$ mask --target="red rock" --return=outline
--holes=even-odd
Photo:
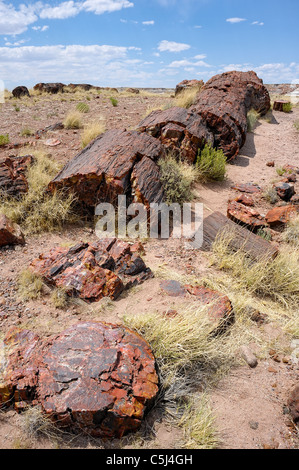
[[[175,93],[175,97],[176,96],[181,93],[181,92],[189,89],[196,88],[199,90],[203,87],[204,83],[202,80],[198,80],[194,79],[192,80],[184,80],[180,82],[180,83],[176,85]]]
[[[295,422],[299,421],[299,385],[297,385],[292,391],[288,400],[288,408],[289,406],[291,416],[294,422]]]
[[[247,184],[236,184],[230,188],[237,190],[241,192],[249,193],[251,194],[258,193],[262,190],[261,189],[258,185],[250,183],[245,183]]]
[[[17,196],[28,191],[28,183],[27,179],[26,174],[30,165],[33,163],[34,159],[30,154],[26,156],[18,157],[12,156],[5,158],[0,159],[0,191],[2,191],[8,196]]]
[[[62,332],[44,340],[40,339],[30,332],[17,333],[12,351],[6,350],[6,370],[1,378],[0,397],[8,397],[14,401],[17,409],[22,409],[24,400],[39,403],[44,411],[58,426],[86,432],[92,436],[110,438],[115,437],[120,438],[126,433],[138,429],[147,410],[152,404],[158,393],[158,379],[154,357],[149,345],[141,336],[122,326],[92,322],[78,324]],[[17,393],[12,394],[15,386]]]
[[[38,83],[32,88],[35,90],[37,90],[41,92],[44,92],[52,94],[56,94],[60,92],[63,92],[66,85],[62,83]]]
[[[269,167],[274,167],[275,166],[275,162],[274,161],[270,161],[265,164]]]
[[[265,217],[266,222],[271,226],[269,227],[273,227],[281,225],[285,225],[290,219],[298,214],[298,209],[296,206],[290,205],[285,205],[287,206],[275,207],[268,212]]]
[[[164,150],[160,142],[147,134],[140,134],[134,131],[110,130],[100,136],[71,160],[54,179],[49,185],[49,189],[54,192],[56,188],[66,187],[70,189],[78,196],[79,200],[88,206],[93,207],[100,202],[107,202],[116,203],[118,195],[131,193],[131,175],[135,164],[141,164],[142,159],[145,157],[154,161],[164,155]],[[152,198],[156,199],[156,195],[152,194]],[[146,196],[150,197],[149,192]]]
[[[199,302],[203,305],[209,305],[208,313],[211,318],[217,323],[218,327],[226,327],[230,325],[234,322],[234,314],[232,304],[227,296],[217,291],[201,286],[196,286],[186,285],[185,287],[189,293],[195,296]]]
[[[264,217],[257,211],[235,201],[231,201],[228,205],[227,212],[227,217],[237,223],[244,225],[253,230],[257,230],[259,228],[265,227],[267,224]]]
[[[30,264],[30,269],[43,278],[45,282],[55,286],[65,288],[69,294],[76,295],[88,302],[93,302],[108,296],[114,300],[117,298],[124,289],[140,283],[152,276],[150,269],[146,267],[143,261],[136,253],[132,253],[129,244],[120,240],[112,239],[103,239],[93,244],[81,243],[70,248],[56,248],[52,250],[47,254],[42,254]]]
[[[253,198],[249,196],[246,194],[241,194],[233,200],[239,203],[243,204],[247,206],[254,206],[254,202]]]
[[[273,186],[278,195],[281,199],[288,202],[295,193],[294,186],[284,182],[280,182],[282,183],[278,183]]]
[[[3,214],[0,214],[0,247],[7,245],[25,244],[25,239],[20,227],[9,219]]]
[[[18,86],[12,90],[12,95],[16,98],[20,98],[24,96],[26,96],[30,97],[30,95],[27,87],[25,86]]]

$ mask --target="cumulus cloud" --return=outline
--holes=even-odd
[[[232,24],[239,23],[247,20],[245,18],[233,17],[231,18],[226,19],[226,21]]]
[[[264,22],[255,21],[250,24],[255,25],[264,26]]]
[[[21,34],[26,31],[29,25],[32,24],[38,20],[35,10],[34,6],[28,6],[21,4],[19,8],[15,8],[12,4],[8,4],[1,0],[0,1],[0,34],[15,35]]]
[[[181,52],[190,49],[191,46],[187,44],[174,42],[175,41],[162,40],[158,45],[158,50],[161,52],[166,52],[164,51],[171,52]]]
[[[154,20],[149,20],[151,21],[143,21],[142,24],[145,25],[154,25],[155,24]]]

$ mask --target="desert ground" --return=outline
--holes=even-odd
[[[228,295],[236,309],[237,319],[231,330],[229,342],[236,341],[236,346],[224,361],[199,375],[197,386],[192,385],[197,401],[205,400],[207,413],[200,423],[211,436],[206,440],[196,441],[187,425],[167,411],[169,404],[161,399],[148,414],[141,429],[120,439],[102,440],[84,434],[56,433],[52,430],[42,433],[31,433],[24,413],[18,414],[13,407],[0,410],[0,449],[41,448],[176,449],[187,448],[266,449],[299,449],[299,433],[289,414],[287,404],[290,392],[299,382],[298,343],[298,317],[286,318],[289,307],[258,298],[250,292],[240,295],[229,277],[211,258],[211,253],[198,250],[188,250],[180,240],[142,240],[144,251],[143,258],[154,274],[153,278],[121,295],[116,301],[102,300],[91,305],[73,298],[64,308],[55,306],[51,300],[51,291],[46,285],[40,298],[24,301],[18,290],[19,274],[39,255],[61,245],[74,245],[81,241],[96,241],[93,222],[84,220],[55,232],[26,235],[25,246],[5,247],[0,250],[0,340],[12,327],[29,328],[45,338],[81,321],[91,320],[122,324],[124,317],[134,317],[143,314],[183,311],[186,307],[186,301],[166,294],[161,287],[161,280],[176,280],[184,284],[203,282],[207,286],[220,288]],[[11,145],[0,148],[1,157],[30,154],[40,149],[62,165],[71,160],[81,149],[81,129],[61,129],[48,132],[35,139],[36,132],[63,120],[79,101],[88,104],[89,111],[81,116],[84,123],[99,120],[105,123],[105,129],[133,129],[151,109],[173,106],[174,95],[172,90],[158,91],[142,91],[138,94],[106,91],[98,94],[87,92],[51,95],[34,95],[30,98],[8,99],[0,107],[0,135],[8,134]],[[294,105],[290,113],[272,111],[264,118],[259,118],[252,132],[248,132],[246,142],[238,156],[228,165],[225,181],[204,183],[197,182],[194,187],[194,200],[203,203],[206,215],[218,210],[226,216],[228,200],[235,198],[238,192],[231,187],[238,183],[255,183],[264,191],[281,178],[276,170],[287,164],[299,167],[299,133],[293,123],[299,120],[299,107]],[[254,195],[255,208],[264,215],[273,206],[264,197]],[[249,347],[259,363],[251,369],[241,353],[242,346]],[[278,246],[282,243],[280,230],[272,230],[272,243]],[[259,311],[256,318],[247,313],[252,310]],[[49,146],[49,139],[60,142],[54,146]],[[118,101],[115,107],[110,100],[111,95]],[[299,194],[299,180],[293,186]],[[274,166],[266,166],[269,161],[274,162]]]

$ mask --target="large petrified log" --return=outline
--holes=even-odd
[[[137,130],[140,132],[145,132],[160,140],[164,147],[168,150],[180,155],[184,159],[191,163],[195,161],[199,149],[203,147],[208,141],[213,147],[214,141],[213,134],[209,130],[204,119],[199,116],[183,108],[178,107],[174,107],[169,109],[154,111],[139,123]]]
[[[81,243],[70,248],[60,247],[54,249],[46,254],[42,254],[30,264],[30,268],[35,274],[39,275],[49,284],[58,287],[66,289],[69,294],[78,296],[88,302],[99,301],[101,298],[109,296],[114,301],[124,289],[136,285],[153,276],[151,271],[145,264],[138,254],[131,250],[131,245],[121,240],[114,238],[106,238],[93,243]]]
[[[27,192],[28,190],[28,182],[26,176],[27,171],[29,167],[34,161],[34,157],[30,155],[19,157],[12,156],[5,158],[0,159],[0,192],[4,193],[7,196],[14,196],[14,197]]]
[[[140,134],[135,131],[109,130],[96,139],[70,161],[49,185],[49,189],[53,192],[56,188],[63,187],[71,188],[81,201],[90,207],[94,207],[97,203],[105,201],[113,203],[117,202],[117,195],[127,194],[129,199],[133,199],[131,187],[131,177],[135,165],[140,163],[133,176],[135,187],[143,186],[142,176],[138,170],[142,166],[150,168],[156,178],[158,171],[154,162],[164,155],[164,148],[158,140],[146,134]],[[157,179],[155,185],[147,186],[144,198],[150,202],[160,202],[163,194],[161,185]],[[149,159],[153,162],[142,163],[143,158]]]
[[[26,96],[30,97],[30,95],[27,87],[25,86],[18,86],[12,90],[12,93],[15,98],[20,98],[24,96]]]
[[[262,81],[253,71],[245,72],[232,71],[212,77],[201,89],[195,105],[190,108],[192,112],[197,113],[205,120],[210,131],[212,131],[215,139],[215,146],[221,148],[224,152],[228,159],[232,159],[238,154],[239,150],[245,143],[247,128],[247,113],[252,108],[262,115],[266,113],[270,108],[270,97],[268,92]]]
[[[241,249],[249,256],[253,259],[257,260],[276,257],[278,253],[278,249],[269,242],[232,221],[219,212],[213,212],[212,214],[204,218],[203,223],[203,243],[200,250],[209,251],[217,237],[223,234],[230,236],[229,247],[234,251]]]
[[[59,83],[39,83],[34,86],[33,89],[42,92],[44,92],[52,94],[56,94],[64,91],[65,84],[61,83],[57,82]]]
[[[13,330],[4,338],[4,355],[0,372],[0,405],[13,402],[17,410],[26,408],[26,403],[39,404],[44,412],[59,426],[66,427],[75,431],[84,431],[96,437],[120,437],[127,432],[138,430],[146,412],[153,402],[159,391],[155,360],[149,344],[139,335],[123,326],[96,322],[84,322],[71,327],[63,332],[46,339],[42,339],[29,330]]]

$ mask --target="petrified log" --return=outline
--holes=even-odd
[[[104,201],[113,203],[117,202],[117,195],[126,194],[132,199],[131,182],[131,177],[135,164],[140,163],[136,170],[133,178],[139,188],[143,187],[143,182],[149,180],[144,174],[144,181],[139,174],[138,167],[149,168],[156,175],[155,165],[149,163],[141,163],[142,159],[146,157],[154,162],[164,155],[164,149],[158,140],[146,134],[140,134],[134,131],[110,130],[100,136],[70,161],[49,185],[49,189],[53,192],[56,188],[63,187],[71,188],[81,201],[90,207],[94,207],[100,202]],[[151,202],[160,202],[161,194],[161,186],[157,180],[152,190],[145,187],[146,192],[143,198]]]
[[[174,107],[169,109],[161,111],[161,110],[154,111],[139,123],[137,130],[140,132],[145,132],[160,140],[164,147],[168,150],[173,152],[190,163],[194,162],[198,154],[198,150],[204,146],[208,141],[213,147],[214,141],[213,134],[207,128],[205,120],[199,116],[183,108],[178,107]]]
[[[269,210],[265,217],[266,220],[270,227],[277,227],[286,225],[291,219],[292,218],[297,216],[298,214],[298,206],[290,205],[285,205],[287,206],[275,207],[273,209]]]
[[[42,277],[46,283],[66,289],[69,294],[77,296],[88,302],[99,301],[101,298],[109,296],[114,301],[124,289],[136,285],[153,276],[151,270],[147,268],[143,261],[137,253],[131,252],[130,245],[123,241],[112,238],[106,238],[92,244],[85,243],[81,243],[70,248],[60,247],[52,250],[46,254],[42,254],[30,264],[30,268],[33,272]]]
[[[284,112],[285,105],[290,105],[291,103],[285,100],[276,100],[278,101],[274,101],[273,106],[273,110],[276,111]]]
[[[258,78],[255,72],[241,72],[233,71],[214,76],[201,89],[196,102],[190,109],[195,113],[202,117],[206,122],[209,130],[213,132],[215,140],[215,146],[221,148],[224,152],[228,159],[232,159],[238,154],[240,149],[245,143],[247,128],[247,114],[250,109],[254,109],[261,114],[265,114],[270,108],[270,97],[268,92],[261,79]]]
[[[194,79],[192,80],[184,80],[180,82],[180,83],[176,85],[175,93],[175,97],[176,96],[181,93],[181,92],[191,88],[196,88],[199,90],[203,87],[204,83],[202,80],[198,80]]]
[[[19,86],[15,88],[12,91],[13,96],[17,98],[21,98],[22,96],[26,96],[30,97],[30,95],[27,87],[25,86]]]
[[[14,223],[3,214],[0,214],[0,247],[8,245],[24,244],[25,242],[24,236],[19,226],[15,223]]]
[[[63,92],[66,85],[62,83],[38,83],[32,88],[35,90],[37,90],[41,92],[44,92],[52,94],[56,94],[60,92]]]
[[[276,257],[278,253],[278,249],[269,242],[258,236],[229,219],[220,212],[215,212],[203,219],[203,243],[200,249],[203,251],[209,251],[217,236],[224,234],[232,235],[229,244],[230,249],[234,251],[241,249],[249,256],[253,259],[257,260]]]
[[[88,91],[93,88],[93,86],[89,84],[75,84],[71,83],[68,85],[66,85],[70,88],[74,90],[74,89],[79,88],[80,88],[85,91]]]
[[[27,403],[40,404],[44,412],[60,427],[65,427],[75,431],[85,431],[93,436],[106,438],[121,437],[126,433],[138,429],[146,412],[152,404],[158,393],[159,385],[154,356],[148,343],[139,335],[123,326],[94,322],[85,322],[73,326],[61,333],[46,339],[42,339],[27,330],[11,332],[4,340],[5,350],[4,366],[0,378],[0,404],[12,400],[18,410],[22,410]]]
[[[17,196],[24,193],[28,192],[28,183],[26,175],[27,171],[29,167],[34,161],[34,157],[30,155],[26,155],[28,156],[18,157],[12,156],[5,158],[0,159],[0,192],[4,193],[7,196]]]

